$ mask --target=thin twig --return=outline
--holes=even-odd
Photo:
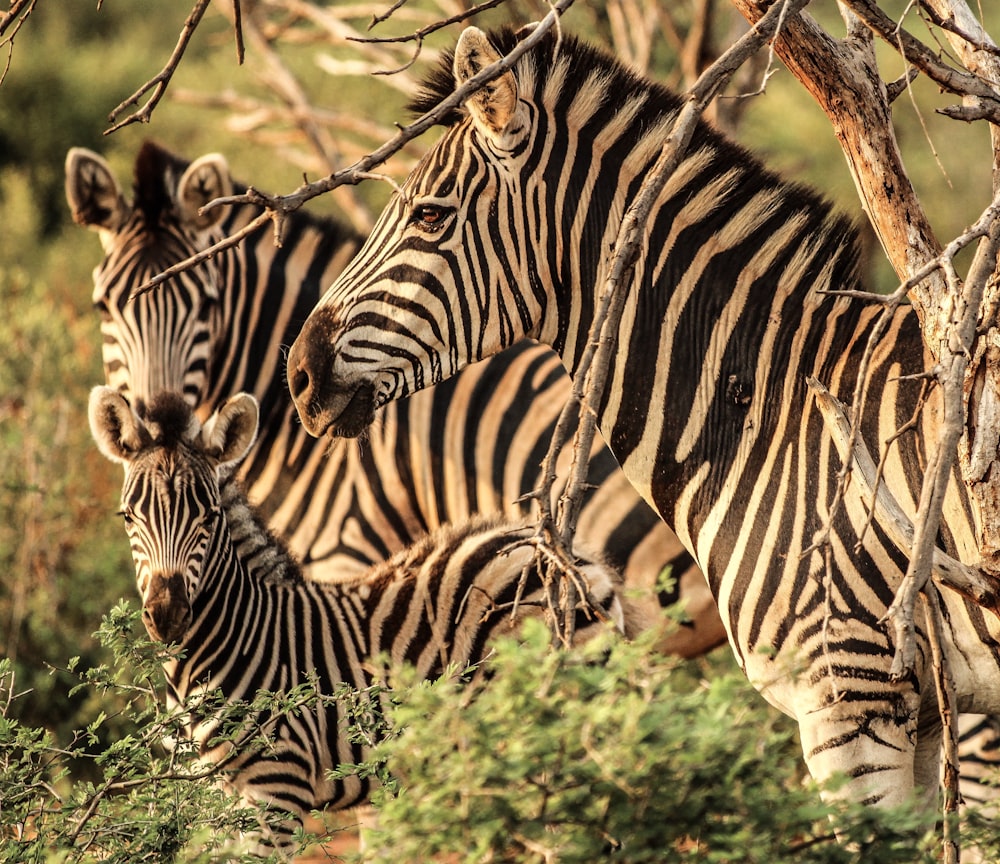
[[[655,163],[625,214],[612,251],[609,271],[590,331],[590,337],[574,374],[573,395],[563,412],[580,411],[571,480],[559,504],[559,540],[566,546],[572,536],[582,499],[581,491],[596,423],[594,408],[600,404],[612,358],[617,348],[618,327],[647,222],[661,191],[680,163],[705,107],[747,59],[758,51],[780,28],[785,18],[807,5],[810,0],[786,0],[774,4],[750,30],[720,56],[699,78],[689,92]],[[567,442],[554,435],[543,466],[543,485],[538,493],[544,520],[550,499],[556,454]],[[569,428],[569,422],[561,415],[556,432]],[[559,633],[560,642],[570,641],[571,634]]]
[[[12,0],[9,9],[0,16],[0,36],[3,36],[10,27],[14,24],[14,32],[16,33],[33,10],[37,4],[37,0]]]
[[[196,0],[195,5],[185,22],[177,43],[167,63],[161,71],[120,104],[109,114],[108,122],[115,124],[104,132],[105,136],[135,122],[148,123],[153,111],[165,93],[172,77],[176,71],[187,47],[211,0]],[[120,121],[115,123],[116,118],[127,108],[138,104],[140,99],[152,89],[152,94],[144,105]]]
[[[500,6],[509,0],[487,0],[485,2],[454,15],[447,19],[439,20],[408,35],[395,37],[374,37],[352,36],[347,37],[348,41],[371,44],[383,44],[415,42],[415,48],[407,62],[391,70],[374,70],[373,75],[385,76],[398,74],[407,70],[415,64],[419,58],[426,36],[454,23],[459,23],[469,19],[484,11]],[[398,3],[385,17],[387,18],[399,5]],[[369,30],[378,22],[374,17]]]
[[[960,852],[959,839],[954,833],[953,818],[947,818],[958,811],[959,800],[960,761],[958,752],[957,707],[955,687],[946,662],[941,636],[945,629],[940,600],[936,591],[929,590],[922,593],[928,625],[928,634],[934,670],[939,712],[942,722],[942,737],[944,761],[942,783],[944,790],[942,839],[944,864],[958,864]]]
[[[14,40],[22,27],[37,4],[37,0],[14,0],[8,12],[3,15],[0,19],[0,45],[7,45],[7,56],[3,68],[0,72],[0,85],[4,82],[12,64]],[[9,33],[5,32],[13,25]]]
[[[243,65],[245,58],[245,49],[243,33],[241,0],[233,0],[234,33],[238,65]]]
[[[1000,123],[1000,95],[986,82],[965,70],[958,70],[940,61],[934,52],[896,23],[872,0],[842,0],[872,31],[902,55],[909,62],[948,92],[965,97],[974,97],[980,100],[980,107],[984,116],[994,123]]]
[[[355,36],[347,37],[349,41],[372,44],[404,43],[414,41],[421,42],[427,36],[449,25],[465,21],[483,12],[504,4],[509,0],[486,0],[486,1],[463,11],[446,19],[441,19],[410,34],[401,36],[389,37],[371,37]],[[388,19],[391,15],[406,0],[402,0],[382,16],[374,16],[369,26],[369,31],[378,24]]]
[[[845,408],[818,379],[810,378],[806,382],[813,392],[818,406],[842,461],[850,463],[851,475],[857,493],[870,509],[875,511],[877,524],[883,528],[896,546],[905,552],[912,548],[915,527],[884,483],[876,483],[877,470],[875,461],[862,441],[857,440],[849,451],[847,443],[851,435],[851,424]],[[985,608],[995,611],[1000,610],[1000,581],[991,575],[951,557],[939,549],[934,549],[932,572],[941,584],[960,593]]]
[[[268,218],[276,220],[276,232],[282,220],[310,200],[345,184],[355,185],[371,175],[371,170],[380,165],[410,142],[434,126],[485,84],[509,70],[519,58],[541,41],[563,13],[573,5],[574,0],[557,0],[550,11],[510,53],[473,76],[437,105],[408,126],[401,128],[394,137],[350,166],[315,182],[304,184],[290,194],[271,196],[250,188],[243,194],[215,199],[204,206],[201,211],[228,204],[254,204],[265,208],[267,212],[239,232],[182,261],[135,289],[134,294],[144,293],[172,276],[212,257],[220,251],[235,245]]]

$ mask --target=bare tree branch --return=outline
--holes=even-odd
[[[876,519],[900,549],[908,550],[913,546],[914,525],[885,484],[879,482],[877,465],[864,443],[859,440],[852,442],[852,425],[846,408],[818,379],[810,378],[806,381],[812,391],[841,459],[849,468],[859,496],[875,514]],[[969,566],[939,550],[933,550],[933,575],[945,586],[988,608],[997,608],[1000,604],[1000,585],[977,568]]]
[[[922,43],[884,13],[874,0],[840,0],[874,33],[898,51],[903,57],[946,91],[963,97],[981,100],[980,108],[993,123],[1000,123],[1000,94],[985,81],[965,70],[958,70],[940,61],[936,53]]]
[[[12,0],[10,9],[0,17],[0,45],[7,45],[7,56],[3,68],[0,72],[0,85],[5,80],[11,65],[13,54],[14,39],[37,4],[37,0]]]
[[[517,59],[537,44],[556,23],[562,14],[573,5],[574,0],[559,0],[529,34],[507,55],[469,79],[449,96],[408,126],[403,128],[390,140],[347,168],[337,171],[321,180],[304,184],[290,194],[270,196],[249,188],[245,194],[218,198],[208,203],[203,210],[228,204],[254,204],[265,208],[267,212],[252,223],[256,229],[265,217],[273,219],[278,233],[282,220],[310,200],[345,184],[355,185],[369,177],[372,170],[382,164],[406,144],[437,124],[471,94],[509,69]],[[213,256],[223,249],[235,245],[231,237],[179,263],[135,289],[136,294],[150,290],[175,275]],[[239,233],[237,242],[247,235],[249,225]]]
[[[287,108],[290,119],[299,130],[312,150],[317,154],[326,172],[333,171],[342,163],[342,153],[337,139],[318,123],[304,87],[283,61],[269,39],[265,37],[258,21],[257,9],[253,7],[242,25],[259,62],[254,64],[254,70],[258,78],[275,93]],[[367,207],[345,187],[335,192],[336,202],[358,230],[363,233],[370,231],[373,224],[373,216]],[[234,24],[239,20],[236,16],[240,7],[239,1],[233,4]]]
[[[774,4],[753,28],[732,46],[702,74],[689,93],[657,160],[625,215],[611,254],[610,270],[591,326],[590,337],[574,376],[572,397],[563,410],[543,466],[544,483],[538,494],[542,512],[539,530],[567,549],[575,530],[596,422],[594,408],[600,402],[613,354],[616,349],[618,327],[647,221],[659,194],[681,161],[704,109],[742,64],[779,30],[787,16],[806,6],[809,0],[785,0]],[[554,526],[549,503],[556,454],[564,445],[571,412],[579,412],[580,417],[574,445],[574,462],[570,481],[560,502],[558,525]],[[572,620],[563,622],[563,630],[556,634],[561,644],[572,644]],[[566,593],[566,601],[573,609],[575,599],[571,587]]]
[[[0,36],[4,36],[9,28],[13,27],[13,32],[16,33],[33,10],[37,4],[37,0],[12,0],[10,7],[7,11],[0,16]]]
[[[135,122],[148,123],[153,111],[166,92],[168,85],[180,62],[189,43],[211,0],[196,0],[195,5],[185,22],[178,41],[167,63],[161,71],[109,113],[108,122],[114,125],[103,134],[110,134]],[[116,118],[130,106],[137,106],[141,98],[152,89],[152,94],[144,105],[117,123]]]

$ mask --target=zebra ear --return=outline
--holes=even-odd
[[[75,147],[69,150],[65,162],[65,193],[74,221],[81,225],[102,231],[117,231],[125,221],[132,210],[122,194],[121,189],[108,164],[101,156],[85,148]]]
[[[215,207],[203,213],[199,213],[200,208],[216,198],[230,195],[234,189],[227,161],[221,154],[213,153],[201,157],[190,164],[181,177],[177,189],[177,204],[181,221],[195,230],[203,231],[213,227],[221,221],[227,213],[228,208],[223,206]]]
[[[137,452],[150,443],[150,436],[132,409],[131,405],[121,393],[107,386],[97,386],[91,390],[88,414],[92,435],[100,451],[111,461],[126,464],[134,459]]]
[[[465,104],[478,128],[501,148],[509,149],[520,139],[525,127],[524,121],[519,115],[517,85],[514,73],[508,70],[468,97]],[[460,86],[485,68],[502,59],[502,54],[492,45],[484,32],[477,27],[468,27],[462,33],[456,46],[453,67],[456,84]]]
[[[206,422],[200,436],[201,444],[207,454],[218,460],[220,469],[227,469],[242,460],[253,444],[257,435],[259,410],[257,400],[249,393],[240,393],[228,399]]]

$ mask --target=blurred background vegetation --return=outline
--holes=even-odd
[[[268,191],[286,192],[350,163],[405,123],[406,90],[438,49],[452,45],[461,24],[430,36],[415,67],[395,80],[367,75],[377,49],[391,66],[404,64],[413,46],[367,49],[330,38],[329,21],[302,22],[281,3],[242,3],[248,32],[246,61],[238,65],[233,29],[223,4],[209,8],[152,120],[105,135],[110,111],[164,66],[190,9],[188,3],[136,3],[119,0],[41,0],[13,41],[11,63],[0,86],[0,422],[0,655],[12,661],[19,690],[31,691],[16,704],[23,721],[64,733],[88,722],[101,698],[91,691],[69,698],[72,677],[60,670],[77,654],[85,665],[108,660],[92,635],[115,599],[136,594],[128,546],[116,516],[120,474],[95,452],[86,422],[87,391],[102,380],[98,318],[91,308],[91,271],[102,254],[96,236],[72,224],[63,193],[63,161],[70,146],[86,146],[106,156],[127,191],[135,152],[149,136],[190,158],[212,151],[225,153],[236,178]],[[759,89],[767,57],[742,73],[720,109],[719,122],[789,176],[817,187],[858,219],[862,218],[852,181],[826,118],[786,71],[777,70],[761,96],[739,96]],[[932,109],[950,101],[919,80],[895,105],[899,136],[912,177],[941,240],[947,241],[978,216],[991,197],[989,144],[985,124],[963,125],[936,116]],[[565,28],[605,42],[661,79],[683,88],[695,69],[742,30],[741,20],[720,0],[715,5],[714,37],[697,58],[681,62],[681,42],[664,37],[665,9],[684,38],[689,3],[581,2],[564,18]],[[345,215],[364,228],[388,196],[388,184],[371,182],[311,202],[310,208]],[[461,8],[459,3],[405,7],[375,33],[399,35]],[[483,16],[485,23],[533,20],[545,12],[539,5],[519,0]],[[289,107],[300,97],[315,109],[320,141],[310,143]],[[629,37],[620,20],[638,10],[655,36],[648,44]],[[401,178],[427,143],[416,142],[389,163],[387,172]],[[360,4],[344,20],[363,31],[372,13],[388,11],[387,4]],[[834,2],[823,0],[812,11],[836,35],[843,35]],[[727,649],[691,666],[697,674],[732,669]],[[891,272],[872,248],[872,277],[883,290],[895,286]],[[884,49],[884,77],[902,75],[903,62]],[[761,701],[747,684],[739,699]],[[275,69],[294,76],[288,84]]]

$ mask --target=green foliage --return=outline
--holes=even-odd
[[[393,783],[379,796],[379,829],[366,837],[365,861],[424,862],[433,854],[457,861],[558,862],[774,862],[931,862],[941,853],[932,833],[925,833],[913,807],[887,811],[853,805],[822,803],[816,789],[803,780],[800,752],[792,723],[766,706],[737,671],[720,672],[707,680],[690,675],[691,665],[657,655],[641,643],[594,644],[579,652],[553,652],[543,626],[526,627],[523,639],[499,644],[486,683],[467,688],[456,675],[431,683],[409,681],[400,690],[389,721],[398,732],[388,736],[364,771],[390,770]],[[838,842],[831,825],[836,825],[844,842]]]
[[[85,725],[64,737],[17,720],[12,709],[24,697],[9,659],[0,659],[0,859],[11,864],[46,862],[115,862],[162,861],[193,862],[259,860],[247,852],[247,843],[238,837],[280,817],[245,805],[224,791],[216,780],[220,768],[199,762],[195,748],[185,735],[188,711],[219,716],[217,740],[236,741],[243,752],[269,746],[269,728],[246,722],[264,711],[273,719],[315,703],[315,689],[306,686],[284,694],[259,693],[251,702],[226,703],[217,692],[196,698],[181,710],[166,710],[156,694],[162,687],[161,663],[167,655],[163,646],[146,641],[137,625],[139,614],[122,603],[105,616],[97,637],[113,655],[112,664],[83,668],[76,657],[69,665],[78,682],[75,689],[99,696],[104,709]],[[133,730],[104,745],[106,727],[111,723]],[[76,762],[90,762],[89,781],[72,781]],[[315,842],[311,835],[303,835],[303,843]]]
[[[545,627],[531,621],[519,640],[503,640],[482,670],[455,670],[433,682],[418,680],[411,669],[393,670],[391,691],[381,685],[320,695],[311,685],[280,694],[260,692],[249,702],[227,703],[218,692],[196,698],[181,710],[166,710],[158,697],[167,649],[142,637],[138,612],[121,603],[106,615],[97,636],[113,662],[85,668],[76,657],[68,664],[78,690],[94,695],[95,714],[67,737],[17,720],[11,708],[23,697],[9,660],[0,661],[0,860],[20,864],[154,861],[197,862],[254,860],[240,836],[281,815],[262,812],[228,796],[218,784],[219,767],[201,763],[184,730],[188,714],[219,716],[215,741],[231,741],[242,751],[267,749],[273,719],[333,700],[352,724],[348,732],[374,754],[361,766],[338,766],[335,775],[361,774],[381,782],[374,796],[380,822],[357,861],[427,862],[432,856],[454,861],[561,862],[814,862],[818,864],[932,862],[940,856],[938,841],[911,807],[884,810],[845,804],[825,804],[804,779],[792,724],[766,706],[737,672],[715,667],[707,680],[698,674],[703,665],[661,657],[640,641],[600,640],[573,652],[552,650]],[[974,814],[965,836],[987,848],[1000,848],[1000,825]],[[300,832],[302,849],[327,838]],[[80,761],[89,763],[88,780],[73,779]],[[106,742],[108,724],[130,729]]]
[[[6,349],[0,357],[0,485],[0,568],[9,576],[0,582],[0,650],[10,661],[20,686],[28,692],[11,710],[29,725],[46,723],[55,731],[67,732],[88,694],[69,695],[69,678],[49,667],[74,654],[93,662],[96,644],[90,635],[103,610],[126,591],[134,591],[127,542],[111,514],[121,476],[109,470],[93,449],[86,420],[87,391],[101,376],[95,323],[88,308],[81,311],[77,302],[19,270],[0,270],[0,301],[5,313],[0,323],[0,336]]]

